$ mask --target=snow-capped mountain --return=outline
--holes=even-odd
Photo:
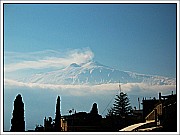
[[[127,71],[122,71],[106,66],[103,65],[97,62],[91,62],[93,61],[79,65],[75,63],[73,63],[65,68],[58,70],[50,72],[39,74],[35,74],[30,77],[26,78],[20,81],[31,83],[53,84],[95,84],[114,83],[118,83],[119,81],[122,83],[147,83],[153,85],[175,85],[177,81],[173,78],[164,77],[160,76],[148,75],[135,73]]]

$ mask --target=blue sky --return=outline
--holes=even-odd
[[[32,52],[46,50],[63,50],[68,48],[71,49],[78,49],[87,47],[91,49],[94,54],[94,60],[98,61],[103,64],[122,70],[127,70],[140,73],[151,74],[175,77],[176,75],[176,5],[170,4],[73,4],[9,4],[4,6],[5,24],[5,43],[4,48],[5,52]]]
[[[4,4],[4,49],[5,75],[4,98],[4,130],[10,130],[10,120],[12,116],[13,104],[14,99],[17,94],[21,92],[25,105],[25,109],[26,129],[34,129],[36,124],[43,124],[43,120],[45,116],[54,116],[56,96],[60,95],[62,99],[62,114],[68,114],[67,110],[74,108],[78,111],[84,111],[88,112],[94,102],[98,102],[99,112],[101,114],[108,103],[117,92],[119,84],[105,84],[93,86],[82,85],[82,86],[59,84],[61,86],[45,84],[35,84],[18,81],[23,78],[38,72],[39,73],[56,70],[67,66],[75,62],[79,64],[94,60],[104,65],[124,71],[130,71],[145,74],[166,76],[176,78],[176,4]],[[122,85],[122,89],[130,95],[132,106],[137,106],[137,97],[150,97],[157,96],[160,90],[163,94],[169,94],[170,90],[176,91],[176,84],[166,85],[155,85],[151,86],[143,83],[128,83]]]

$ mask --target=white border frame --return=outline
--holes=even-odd
[[[180,133],[179,128],[179,92],[180,88],[179,83],[179,73],[180,75],[179,68],[179,35],[180,37],[179,32],[179,0],[169,1],[170,0],[160,1],[155,1],[157,0],[151,1],[118,1],[120,0],[114,1],[68,1],[70,0],[64,1],[27,1],[21,0],[23,1],[2,0],[4,1],[0,1],[1,13],[1,39],[1,45],[0,50],[1,58],[0,56],[1,64],[1,69],[0,73],[1,77],[1,83],[0,81],[1,87],[1,94],[0,92],[1,98],[1,110],[0,108],[1,119],[0,134],[13,134],[11,135],[18,134],[59,134],[155,134],[178,134]],[[3,41],[4,37],[3,32],[4,30],[3,25],[4,27],[3,8],[3,4],[6,3],[30,3],[28,4],[35,3],[51,3],[68,3],[91,3],[132,3],[155,3],[176,3],[177,5],[177,34],[176,32],[177,39],[176,43],[177,54],[176,59],[177,57],[176,63],[177,73],[176,95],[177,93],[177,132],[166,132],[168,133],[162,132],[142,132],[144,133],[138,132],[57,132],[59,133],[55,132],[3,132],[4,127],[3,124],[4,119],[3,116],[3,103],[4,97],[3,88],[3,77],[4,73],[2,69],[3,69],[4,63],[3,64],[4,48]]]

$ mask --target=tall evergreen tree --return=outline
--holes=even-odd
[[[19,93],[16,97],[15,102],[14,100],[14,105],[13,116],[11,120],[11,125],[12,123],[11,130],[9,131],[16,132],[21,132],[25,131],[25,127],[24,114],[24,103],[22,102],[22,98],[20,94]]]
[[[60,107],[60,97],[59,95],[57,99],[56,110],[55,123],[55,131],[61,131],[61,120]]]
[[[130,113],[131,108],[130,104],[129,99],[126,93],[120,92],[119,95],[116,95],[114,103],[112,108],[109,109],[108,112],[107,116],[111,116],[114,115],[123,117],[127,115],[129,113]]]

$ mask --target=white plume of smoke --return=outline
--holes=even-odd
[[[56,51],[48,50],[39,52],[21,53],[16,53],[10,52],[5,53],[5,72],[11,72],[19,70],[28,69],[35,69],[54,68],[62,68],[73,63],[82,64],[80,63],[85,63],[92,60],[94,57],[94,53],[88,48],[84,48],[82,49],[71,49],[64,51]]]

